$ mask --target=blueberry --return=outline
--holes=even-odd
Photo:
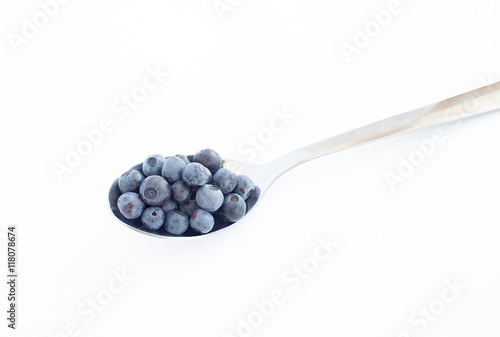
[[[219,188],[215,186],[211,185],[205,185],[200,187],[196,194],[196,201],[199,206],[203,209],[210,212],[214,212],[219,209],[222,204],[224,200],[223,194]]]
[[[191,215],[190,224],[191,228],[196,231],[202,234],[203,234],[207,233],[211,231],[214,225],[214,219],[212,215],[208,212],[204,210],[200,209],[196,209],[192,216]]]
[[[198,163],[189,163],[184,169],[182,175],[182,179],[190,186],[202,186],[206,184],[211,180],[212,176],[210,172],[207,168],[202,165]]]
[[[186,167],[186,163],[179,157],[174,156],[166,159],[161,170],[161,175],[171,184],[178,181],[182,178],[182,173],[185,167]]]
[[[179,210],[184,213],[189,217],[192,216],[192,215],[196,209],[200,208],[198,204],[197,204],[195,200],[190,200],[183,204],[180,204],[179,206]]]
[[[193,162],[193,157],[195,156],[191,155],[187,155],[189,156],[186,156],[189,162]]]
[[[256,187],[251,191],[249,196],[246,201],[246,208],[247,213],[254,207],[258,200],[260,196],[261,192],[260,188],[258,186],[254,186]]]
[[[220,167],[221,163],[221,158],[218,153],[210,149],[205,149],[196,153],[193,157],[193,161],[201,164],[210,170],[210,171],[213,175]]]
[[[140,185],[145,178],[142,173],[136,170],[130,170],[122,174],[118,181],[118,185],[120,190],[122,193],[131,192],[138,192],[139,188]]]
[[[196,200],[195,199],[196,194],[200,187],[201,188],[200,186],[193,186],[195,187],[191,187],[191,193],[192,191],[191,198],[192,200]]]
[[[189,227],[189,220],[187,216],[183,213],[178,211],[172,211],[167,213],[166,218],[165,224],[164,226],[167,231],[172,234],[177,235],[183,234]]]
[[[145,205],[141,199],[140,200],[139,194],[132,192],[126,192],[119,197],[117,201],[117,206],[120,212],[125,218],[130,219],[135,219],[139,217],[142,213],[145,207]]]
[[[161,155],[157,154],[149,156],[148,156],[143,163],[142,170],[145,176],[158,175],[162,174],[161,173],[162,167],[165,161],[165,157]]]
[[[186,156],[181,154],[177,154],[176,157],[178,157],[182,159],[185,163],[186,165],[190,163],[190,161]]]
[[[224,217],[222,213],[222,209],[217,212],[211,213],[214,218],[214,224],[215,222],[214,228],[218,230],[222,229],[229,226],[230,225],[234,223],[232,222],[231,222]]]
[[[223,194],[227,194],[231,192],[235,189],[237,182],[237,175],[233,172],[225,168],[222,168],[217,171],[213,177],[213,182],[212,180],[213,185],[214,185],[220,188],[220,189]]]
[[[239,195],[244,199],[246,200],[250,194],[250,192],[255,188],[254,184],[250,178],[244,175],[239,175],[237,178],[237,184],[233,192]]]
[[[141,218],[142,224],[147,228],[151,230],[156,230],[158,229],[164,224],[165,220],[165,214],[163,210],[159,207],[147,207],[143,212]]]
[[[177,203],[169,199],[170,200],[165,201],[165,203],[161,206],[164,213],[168,213],[169,212],[177,209]]]
[[[182,181],[176,181],[172,186],[172,193],[171,197],[175,202],[180,203],[184,203],[188,201],[190,199],[191,195],[191,189],[187,184]]]
[[[141,198],[147,205],[154,206],[159,206],[165,203],[166,200],[170,197],[171,193],[171,188],[167,181],[160,176],[154,175],[148,177],[144,180],[140,186],[139,192]]]
[[[224,202],[222,208],[222,213],[226,219],[231,222],[235,222],[241,219],[245,215],[246,211],[246,204],[244,199],[239,195],[234,193],[230,193],[224,197]]]

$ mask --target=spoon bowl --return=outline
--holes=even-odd
[[[150,236],[162,238],[174,238],[178,239],[191,238],[210,235],[234,225],[236,223],[231,223],[215,215],[215,223],[213,228],[209,233],[201,234],[190,228],[181,235],[175,235],[166,231],[163,226],[157,230],[152,230],[145,227],[142,223],[140,217],[136,219],[127,219],[121,214],[117,206],[118,199],[122,194],[118,186],[118,177],[111,185],[108,195],[109,207],[114,216],[120,223],[133,230]],[[258,165],[248,164],[226,159],[222,159],[222,163],[221,167],[229,169],[239,175],[242,174],[251,177],[256,186],[261,187],[261,194],[257,202],[260,202],[262,196],[269,186],[265,184],[268,176],[264,175],[263,165]],[[136,170],[142,173],[142,162],[130,168]]]

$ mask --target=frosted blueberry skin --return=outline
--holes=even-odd
[[[185,203],[178,206],[179,210],[180,211],[184,213],[189,217],[191,217],[193,214],[195,210],[200,208],[198,204],[197,204],[195,200],[190,200]]]
[[[221,168],[214,174],[213,178],[212,183],[220,189],[223,194],[227,194],[233,191],[235,188],[237,184],[237,175],[233,172],[225,168]]]
[[[172,184],[177,181],[181,180],[183,171],[186,166],[186,164],[181,157],[174,156],[166,159],[161,170],[161,174],[168,182]]]
[[[177,154],[176,157],[178,157],[182,159],[185,163],[186,165],[190,163],[190,161],[187,156],[181,154]]]
[[[165,214],[163,210],[159,207],[147,207],[143,212],[141,218],[142,224],[147,228],[151,230],[156,230],[163,226],[165,221]]]
[[[166,220],[164,226],[166,231],[174,235],[179,235],[185,233],[189,227],[189,218],[183,213],[179,211],[172,211],[166,214]]]
[[[164,156],[157,154],[153,154],[155,155],[148,156],[143,163],[142,167],[142,171],[145,176],[147,177],[153,175],[161,175],[162,168],[165,161],[165,157]]]
[[[148,177],[142,182],[139,190],[139,194],[144,203],[150,206],[160,206],[164,204],[166,200],[170,197],[171,193],[171,188],[167,181],[160,176],[154,175]]]
[[[236,222],[240,220],[246,213],[246,204],[244,199],[239,195],[234,193],[230,193],[225,196],[222,208],[222,214],[228,221],[232,222]]]
[[[261,189],[257,186],[255,186],[253,190],[250,193],[250,194],[245,202],[246,202],[246,213],[248,213],[255,205],[259,199],[261,194]]]
[[[183,171],[182,176],[183,181],[187,183],[190,187],[199,186],[203,186],[211,181],[212,176],[209,170],[204,166],[198,163],[189,163]]]
[[[207,184],[199,188],[196,194],[196,203],[203,209],[209,212],[214,212],[220,208],[224,200],[223,194],[219,188],[215,186]]]
[[[208,212],[202,209],[197,209],[193,214],[190,219],[190,227],[195,231],[202,234],[205,234],[211,231],[214,226],[214,221],[215,223],[213,216]]]
[[[176,210],[178,206],[177,203],[169,199],[170,200],[165,201],[165,202],[161,207],[165,214],[171,211]]]
[[[237,178],[237,184],[233,192],[241,196],[242,198],[246,200],[249,196],[251,192],[254,188],[255,186],[252,180],[247,176],[243,175],[239,175]]]
[[[209,149],[205,149],[196,153],[193,157],[193,162],[201,163],[204,167],[208,168],[211,173],[211,174],[215,174],[218,169],[220,168],[222,160],[219,154],[213,150]]]
[[[122,174],[118,181],[118,185],[120,190],[122,193],[133,192],[138,192],[139,190],[140,185],[145,178],[143,174],[136,170],[132,170],[132,169]]]
[[[126,192],[119,197],[117,201],[117,205],[118,209],[123,216],[127,219],[135,219],[140,217],[145,207],[145,205],[139,197],[139,194],[132,192]]]
[[[191,198],[191,189],[185,182],[181,181],[176,181],[172,186],[172,190],[171,199],[176,202],[180,204],[185,203]]]

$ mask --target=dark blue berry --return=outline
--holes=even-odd
[[[195,200],[196,194],[200,187],[201,186],[195,186],[191,187],[191,193],[192,191],[191,198],[193,200]]]
[[[239,195],[234,193],[230,193],[224,197],[224,202],[222,208],[222,213],[225,218],[231,222],[235,222],[241,219],[246,213],[246,204],[244,199]]]
[[[190,161],[186,156],[181,154],[177,154],[176,157],[178,157],[182,159],[185,163],[186,165],[190,163]]]
[[[177,209],[177,203],[169,199],[170,200],[165,201],[165,203],[161,206],[163,211],[165,212],[165,214],[169,212]]]
[[[156,230],[160,228],[164,224],[165,220],[165,214],[163,210],[159,207],[147,207],[143,212],[141,218],[142,224],[147,228],[151,230]]]
[[[189,219],[184,213],[177,211],[172,211],[168,213],[167,212],[165,224],[164,226],[167,231],[168,232],[175,235],[179,235],[184,233],[188,229],[189,225]]]
[[[193,157],[193,161],[201,164],[210,170],[211,173],[214,174],[220,168],[221,164],[221,158],[218,153],[210,149],[205,149],[196,153]]]
[[[143,174],[136,170],[132,170],[132,169],[122,174],[118,181],[118,185],[120,190],[122,193],[131,192],[138,192],[139,190],[140,185],[145,178]]]
[[[181,204],[180,203],[178,207],[181,212],[185,213],[188,217],[192,216],[192,215],[196,209],[200,208],[198,204],[197,204],[195,200],[190,200],[185,203]]]
[[[261,193],[261,189],[257,186],[256,185],[252,191],[251,191],[249,196],[246,201],[246,211],[247,213],[254,207],[257,202],[259,198]]]
[[[231,192],[235,189],[237,182],[237,175],[233,172],[225,168],[222,168],[217,171],[213,177],[213,182],[212,180],[213,185],[214,185],[220,188],[220,189],[223,194],[227,194]]]
[[[142,183],[139,190],[140,196],[143,201],[148,205],[153,206],[160,206],[164,204],[166,200],[170,197],[171,193],[171,188],[167,181],[160,176],[154,175],[146,178]]]
[[[202,186],[206,184],[211,180],[212,176],[210,172],[207,168],[202,165],[198,163],[190,163],[184,168],[182,175],[182,179],[190,186]]]
[[[125,218],[130,219],[135,219],[140,217],[145,207],[144,202],[140,200],[139,194],[132,192],[128,192],[123,194],[118,198],[117,202],[117,206],[120,212]]]
[[[197,190],[196,197],[196,202],[201,208],[210,212],[214,212],[219,209],[222,204],[224,200],[223,194],[219,188],[215,186],[211,185],[204,185]]]
[[[177,181],[181,180],[183,171],[187,164],[180,158],[176,156],[174,156],[166,159],[164,163],[161,171],[161,175],[171,184]]]
[[[187,184],[182,181],[176,181],[172,186],[172,193],[171,197],[175,202],[180,203],[184,203],[188,201],[190,199],[191,195],[191,189]]]
[[[212,215],[208,212],[204,210],[200,209],[196,209],[191,217],[190,221],[190,225],[192,229],[199,233],[203,234],[207,233],[211,231],[214,225],[214,219]]]
[[[244,175],[239,175],[237,178],[237,184],[233,192],[239,195],[244,199],[246,200],[250,194],[250,192],[255,188],[254,184],[250,178]]]
[[[149,156],[148,156],[143,163],[142,169],[143,173],[146,177],[153,175],[161,175],[161,173],[162,167],[165,161],[165,157],[161,155],[157,154]]]

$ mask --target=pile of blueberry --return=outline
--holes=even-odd
[[[160,155],[151,155],[141,164],[134,167],[125,173],[117,180],[116,207],[122,216],[136,226],[143,226],[143,229],[159,233],[165,231],[170,235],[196,235],[205,234],[211,231],[216,227],[220,228],[225,227],[241,219],[256,203],[260,195],[260,190],[248,176],[238,175],[222,166],[221,157],[214,151],[210,149],[205,149],[192,156],[179,155],[168,157]]]

